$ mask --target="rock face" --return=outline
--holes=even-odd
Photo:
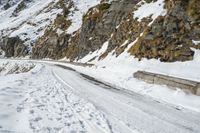
[[[70,1],[67,2],[68,6],[65,6],[66,3],[64,1],[60,0],[58,4],[62,9],[62,13],[57,15],[56,19],[55,20],[52,25],[49,26],[45,31],[44,35],[38,39],[38,40],[34,46],[32,52],[32,58],[37,58],[35,59],[42,58],[46,58],[59,59],[65,57],[66,53],[67,45],[67,41],[68,41],[70,37],[71,36],[65,33],[65,32],[71,24],[71,22],[70,20],[66,20],[67,15],[68,17],[69,11],[72,5]]]
[[[100,48],[101,48],[102,44],[110,38],[112,33],[116,30],[116,28],[127,15],[133,11],[133,8],[137,2],[137,0],[119,0],[111,2],[111,4],[105,3],[103,3],[89,10],[87,14],[83,17],[83,23],[78,44],[79,48],[79,57],[81,58],[90,52],[92,52]]]
[[[46,49],[40,48],[40,43],[36,43],[36,47],[33,52],[33,57],[39,58],[37,57],[45,58],[43,57],[52,58],[56,58],[55,56],[58,55],[53,51],[60,51],[58,46],[64,46],[64,52],[66,47],[66,57],[72,60],[82,58],[89,53],[101,48],[102,44],[108,40],[109,39],[110,39],[112,33],[116,31],[116,27],[120,24],[123,19],[131,14],[133,10],[133,7],[140,1],[138,0],[126,0],[120,1],[122,0],[117,0],[110,3],[103,1],[98,5],[88,10],[88,11],[83,17],[83,23],[81,29],[76,32],[72,35],[71,36],[64,33],[63,37],[65,37],[65,41],[66,40],[64,44],[60,44],[59,39],[61,37],[54,34],[53,36],[49,35],[45,35],[43,36],[48,36],[49,39],[42,38],[39,40],[54,40],[53,44],[56,46],[50,50],[52,52],[47,52],[49,48],[49,44],[48,42],[44,42]],[[115,41],[113,44],[114,46],[110,45],[111,49],[115,47]],[[50,54],[46,54],[48,53],[54,53],[55,57]],[[59,54],[58,57],[62,57]],[[59,49],[57,50],[52,50],[54,49]],[[57,46],[55,45],[58,44]]]
[[[83,23],[81,29],[72,35],[71,36],[71,37],[65,33],[62,34],[64,35],[56,35],[55,32],[52,32],[49,30],[45,32],[50,32],[53,34],[49,35],[45,34],[42,38],[40,38],[33,51],[33,57],[36,58],[45,58],[43,57],[52,58],[59,58],[65,56],[63,55],[57,54],[56,51],[59,51],[59,54],[61,49],[66,52],[66,56],[72,60],[77,59],[79,59],[83,57],[89,53],[101,48],[102,44],[109,39],[111,35],[116,29],[117,25],[119,25],[122,19],[132,12],[132,10],[134,6],[138,1],[126,0],[121,1],[117,0],[110,3],[104,2],[103,1],[98,5],[90,9],[89,10],[83,17]],[[45,39],[45,42],[43,42],[44,46],[45,47],[41,47],[42,41],[44,41]],[[65,41],[57,41],[62,38],[63,40],[63,36]],[[66,23],[64,20],[62,23]],[[64,30],[63,28],[60,29]],[[46,36],[47,38],[43,37]]]
[[[159,59],[162,61],[166,61],[170,62],[177,61],[181,61],[192,60],[193,58],[194,52],[189,48],[193,46],[192,41],[193,40],[199,40],[200,38],[200,33],[199,10],[200,7],[194,6],[195,5],[200,4],[198,0],[184,0],[186,1],[178,0],[174,0],[170,1],[166,1],[167,14],[163,17],[158,17],[151,26],[147,28],[144,32],[143,36],[141,36],[134,46],[130,49],[130,53],[134,55],[139,58],[149,58],[147,59],[154,58]]]
[[[8,57],[22,57],[27,55],[28,54],[28,50],[26,46],[22,43],[24,42],[20,40],[19,37],[11,37],[13,38],[6,37],[8,38],[4,38],[3,41],[0,46],[3,51],[5,52],[5,56]]]
[[[115,53],[117,56],[124,52],[125,48],[127,48],[128,44],[129,44],[137,39],[137,38],[144,30],[147,26],[147,25],[151,20],[150,18],[146,18],[141,22],[136,21],[138,20],[133,19],[132,14],[133,13],[130,13],[124,18],[119,26],[113,33],[113,35],[111,39],[110,40],[110,44],[108,48],[107,53],[108,53],[114,49],[115,49]]]
[[[70,24],[70,21],[65,20],[64,16],[62,15],[58,15],[56,20],[53,25],[55,26],[53,27],[51,27],[45,31],[44,35],[38,40],[33,48],[32,53],[32,58],[40,59],[42,58],[46,58],[59,59],[65,57],[66,53],[67,45],[67,41],[68,41],[70,37],[69,35],[64,33],[64,30],[67,29]]]

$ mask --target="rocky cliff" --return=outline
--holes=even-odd
[[[167,0],[165,2],[165,7],[168,13],[164,16],[160,16],[153,22],[151,26],[147,27],[144,31],[144,33],[138,40],[134,46],[130,49],[130,53],[135,56],[139,58],[145,57],[148,58],[155,58],[160,59],[163,61],[181,61],[192,60],[193,58],[194,53],[191,49],[191,47],[195,47],[195,44],[193,44],[193,40],[200,40],[200,18],[199,9],[200,7],[196,6],[194,6],[200,4],[200,1],[196,0],[184,0],[186,1],[178,0],[167,1]]]
[[[36,15],[38,19],[29,18],[23,19],[24,21],[11,29],[9,28],[1,28],[1,37],[13,40],[13,36],[18,41],[8,41],[3,40],[1,46],[4,51],[6,56],[24,56],[28,54],[33,58],[48,58],[57,59],[66,58],[72,61],[78,61],[90,54],[96,52],[99,54],[94,56],[85,61],[99,60],[106,58],[110,54],[116,57],[125,52],[126,52],[140,60],[143,58],[152,59],[152,58],[167,62],[182,61],[192,60],[194,56],[194,49],[200,49],[200,8],[198,0],[124,0],[96,0],[92,1],[88,0],[81,2],[73,0],[60,0],[47,3]],[[23,11],[27,11],[31,8],[31,4],[37,3],[37,0],[33,2],[33,1],[24,0],[13,10],[10,16],[16,19],[23,15]],[[9,10],[9,8],[5,8],[6,2],[5,0],[1,5],[2,10],[0,16],[5,15],[5,10]],[[106,42],[106,49],[102,52],[98,53],[98,52]],[[41,16],[47,16],[52,15],[52,17],[41,18]],[[28,32],[24,31],[28,28]]]

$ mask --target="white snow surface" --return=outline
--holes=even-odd
[[[197,45],[200,44],[200,41],[192,40],[193,44]]]
[[[151,16],[151,17],[153,20],[153,21],[159,16],[164,16],[167,12],[165,8],[164,10],[164,6],[165,2],[164,0],[157,0],[157,1],[149,3],[144,2],[146,1],[142,1],[137,5],[141,5],[140,6],[135,12],[134,10],[134,18],[138,18],[138,21],[141,21],[143,18]],[[145,4],[142,4],[143,3]]]
[[[131,133],[144,132],[153,133],[157,132],[166,133],[170,133],[176,131],[177,133],[188,132],[199,132],[199,122],[200,113],[190,110],[184,108],[184,107],[170,103],[170,104],[163,101],[162,99],[152,98],[148,96],[137,92],[124,90],[121,88],[116,89],[112,83],[113,88],[94,81],[90,79],[84,78],[78,73],[74,71],[68,70],[69,68],[62,66],[71,66],[64,63],[57,63],[61,64],[60,68],[53,67],[53,71],[58,79],[63,82],[66,86],[70,88],[80,96],[86,99],[91,102],[99,109],[103,111],[110,124],[111,129],[115,133],[119,132],[122,133]],[[108,77],[117,76],[113,74],[109,71],[100,73],[97,67],[97,72],[94,77],[97,78],[101,76],[104,76],[103,82],[109,82],[108,78],[104,77]],[[139,81],[136,85],[137,88],[139,84],[147,89],[151,89],[151,86],[147,86]],[[94,70],[87,68],[87,74],[95,73]],[[73,67],[77,70],[83,72],[84,67]],[[114,64],[109,67],[115,69]],[[135,84],[132,79],[132,88]],[[163,87],[157,86],[159,89]],[[197,103],[198,101],[192,101]],[[52,63],[51,62],[47,61],[48,63]],[[54,64],[57,62],[52,62]],[[122,73],[117,73],[120,75]],[[88,71],[92,71],[90,73]]]
[[[45,66],[44,64],[35,64],[35,67],[28,72],[24,73],[12,73],[8,75],[0,75],[0,132],[3,133],[34,133],[69,133],[74,132],[95,133],[93,132],[102,133],[109,133],[110,131],[108,122],[103,113],[97,110],[92,104],[81,98],[75,94],[70,89],[66,89],[63,84],[56,79],[50,68]],[[9,70],[13,68],[13,64],[24,67],[34,64],[27,61],[8,61],[0,60],[0,66],[5,68]]]

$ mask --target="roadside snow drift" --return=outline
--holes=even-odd
[[[25,73],[31,71],[35,66],[35,64],[26,62],[27,63],[20,62],[16,62],[12,61],[14,62],[4,61],[6,62],[0,62],[0,76],[11,74],[16,74]]]

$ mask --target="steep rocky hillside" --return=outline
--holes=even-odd
[[[194,51],[191,50],[191,47],[197,47],[198,43],[194,43],[199,41],[200,39],[200,11],[199,13],[200,5],[199,7],[200,1],[196,0],[184,0],[186,1],[176,0],[169,1],[165,0],[165,9],[167,10],[167,14],[164,16],[160,16],[148,27],[144,30],[143,34],[138,40],[134,46],[130,49],[131,54],[132,54],[139,58],[145,57],[148,58],[159,58],[163,61],[182,61],[191,60],[193,59]]]
[[[58,14],[62,12],[62,9],[60,5],[58,0],[54,1],[54,0],[7,0],[1,1],[0,18],[0,39],[1,47],[5,52],[5,56],[9,57],[14,56],[14,57],[19,56],[23,56],[28,55],[36,41],[43,33],[47,26],[52,23]]]
[[[0,23],[1,39],[0,44],[1,48],[0,53],[8,57],[28,56],[32,58],[47,58],[58,59],[65,58],[71,61],[89,62],[93,62],[104,59],[110,55],[117,57],[123,53],[127,53],[131,56],[135,57],[139,59],[145,58],[149,59],[154,58],[165,62],[184,61],[192,60],[195,54],[194,49],[200,49],[200,11],[199,0],[120,0],[85,0],[81,1],[75,0],[20,0],[2,0],[0,3]]]

